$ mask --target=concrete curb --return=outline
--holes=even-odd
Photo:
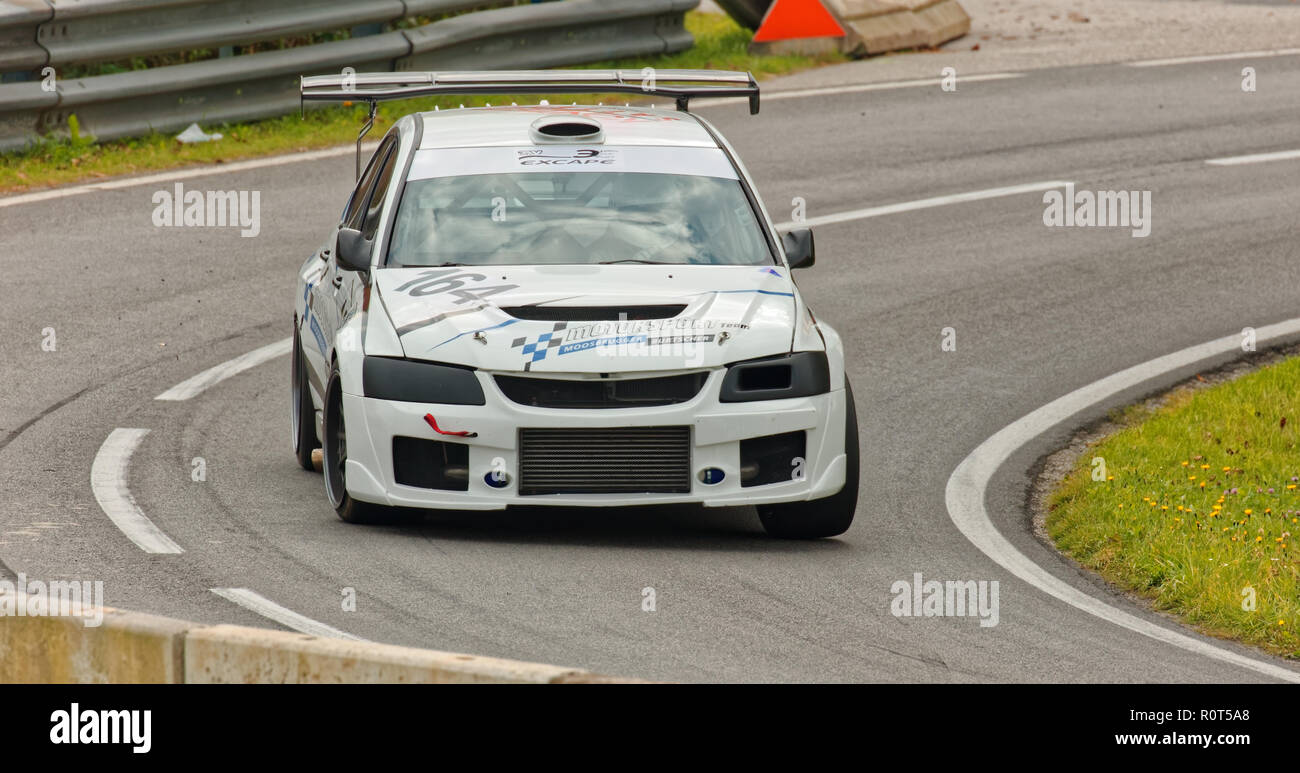
[[[0,683],[409,683],[414,684],[483,683],[624,683],[637,681],[601,675],[579,669],[480,656],[311,636],[290,632],[225,625],[212,626],[105,607],[101,626],[87,627],[83,616],[30,616],[0,615]],[[28,609],[27,595],[19,594],[16,608]]]
[[[905,49],[932,48],[969,33],[971,20],[957,0],[822,0],[825,7],[834,16],[846,33],[845,37],[789,40],[750,44],[751,52],[762,54],[813,54],[838,47],[843,53],[855,56],[870,55]]]

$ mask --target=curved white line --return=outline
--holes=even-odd
[[[146,553],[179,554],[184,550],[162,532],[138,507],[128,488],[127,473],[130,458],[149,430],[117,428],[113,430],[101,446],[92,463],[91,476],[92,491],[102,510],[127,537]]]
[[[155,400],[170,401],[181,401],[190,399],[218,383],[251,368],[292,351],[292,338],[286,338],[254,350],[210,368],[176,385],[157,396]]]
[[[1300,673],[1271,663],[1260,661],[1163,627],[1109,605],[1069,585],[1029,559],[996,530],[985,507],[987,485],[996,471],[1026,443],[1076,414],[1127,389],[1176,370],[1239,349],[1242,338],[1236,334],[1197,345],[1121,371],[1060,397],[1009,425],[979,445],[953,471],[946,488],[946,505],[953,524],[980,550],[1017,577],[1085,612],[1153,639],[1285,681],[1300,682]],[[1257,329],[1257,344],[1300,334],[1300,317]]]
[[[211,588],[212,592],[238,605],[292,629],[310,635],[359,641],[365,640],[344,632],[283,607],[247,588]]]

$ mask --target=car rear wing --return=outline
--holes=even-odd
[[[546,70],[347,73],[301,77],[300,92],[302,101],[338,101],[375,102],[433,95],[507,94],[586,94],[621,93],[668,97],[675,101],[677,109],[688,112],[690,99],[701,97],[743,97],[748,99],[751,115],[759,112],[759,86],[750,72],[662,69],[647,67],[639,70]]]
[[[585,94],[622,93],[673,98],[678,110],[688,111],[690,99],[697,97],[743,97],[748,99],[751,115],[759,112],[760,98],[758,85],[751,73],[731,71],[661,69],[648,67],[638,70],[524,70],[502,71],[382,72],[358,73],[345,71],[339,74],[302,76],[300,80],[300,101],[366,102],[370,108],[368,117],[357,137],[356,176],[361,177],[361,141],[373,126],[377,102],[433,95],[507,94]]]

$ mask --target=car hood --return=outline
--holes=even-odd
[[[378,293],[408,358],[467,365],[488,370],[578,373],[651,371],[714,367],[730,362],[790,352],[795,314],[794,286],[782,266],[603,265],[389,268],[374,271]],[[556,307],[577,307],[583,311],[559,312]],[[641,307],[682,306],[680,311]]]

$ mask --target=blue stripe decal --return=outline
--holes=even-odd
[[[438,348],[457,339],[466,335],[471,335],[478,332],[485,332],[491,330],[498,329],[515,323],[519,321],[518,319],[511,319],[499,324],[483,328],[477,330],[465,331],[430,348],[430,350]]]
[[[755,293],[778,296],[793,297],[794,293],[756,289],[748,290],[743,289],[739,290],[729,290],[711,291],[712,293],[717,294],[744,293]]]

